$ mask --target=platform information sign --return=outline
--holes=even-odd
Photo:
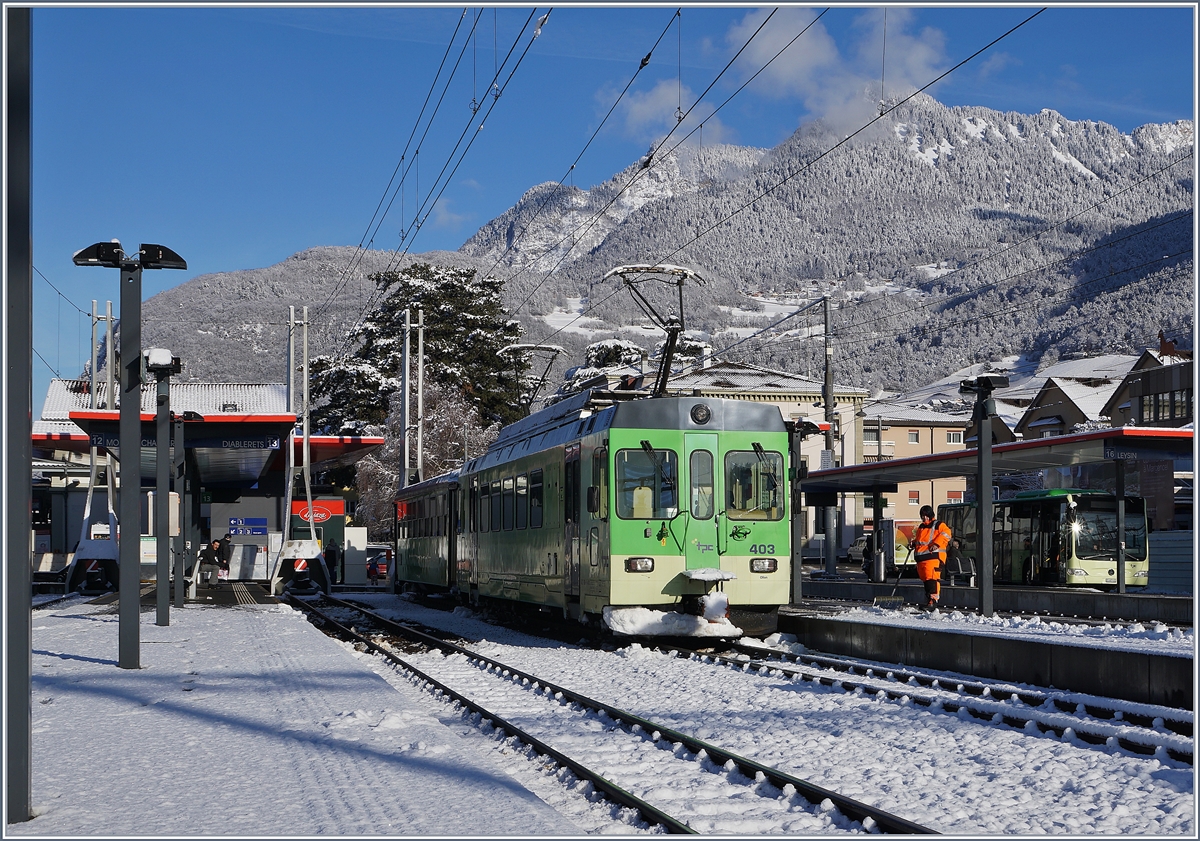
[[[267,535],[267,518],[251,518],[229,517],[229,531],[230,535]]]

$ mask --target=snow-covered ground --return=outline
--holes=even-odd
[[[170,627],[155,626],[153,610],[141,615],[142,670],[117,669],[118,617],[111,610],[75,602],[35,612],[33,627],[33,801],[38,818],[6,827],[8,835],[333,835],[346,834],[529,835],[635,834],[647,831],[628,811],[595,801],[578,781],[472,721],[378,660],[325,636],[289,607],[189,607],[173,611]],[[865,692],[848,692],[772,671],[759,673],[662,654],[637,646],[602,652],[538,639],[488,623],[470,611],[433,612],[392,595],[362,595],[382,612],[482,640],[474,648],[529,672],[927,826],[952,834],[1196,835],[1194,769],[1182,762],[1002,726]],[[795,812],[795,834],[814,832],[807,805],[780,791],[773,809],[784,821],[761,826],[762,797],[731,798],[712,831],[745,836],[778,829]],[[1114,626],[1082,640],[1087,644],[1158,645],[1183,653],[1192,635]],[[970,620],[951,615],[914,617],[893,612],[879,621],[948,622],[972,631]],[[640,765],[609,755],[596,761],[636,776]],[[547,702],[532,692],[524,715],[537,720]],[[1046,628],[1013,626],[989,631],[1040,635]],[[405,657],[433,668],[443,655],[424,653]],[[698,796],[707,775],[698,772],[691,784]],[[687,787],[669,795],[687,799]]]

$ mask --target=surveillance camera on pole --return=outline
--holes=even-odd
[[[156,407],[156,466],[155,503],[153,517],[156,546],[156,625],[168,627],[170,599],[169,539],[170,465],[169,461],[170,441],[170,376],[182,372],[181,360],[165,348],[149,348],[144,353],[144,368],[157,382]],[[175,585],[180,588],[183,582],[180,578]]]
[[[168,247],[143,243],[136,255],[126,255],[118,239],[107,242],[98,242],[74,253],[74,265],[116,268],[120,270],[121,339],[120,356],[122,362],[119,437],[121,456],[121,485],[119,523],[124,527],[119,544],[119,668],[140,669],[139,603],[140,599],[140,456],[141,434],[140,410],[143,357],[140,345],[141,274],[143,269],[187,269],[186,262]]]

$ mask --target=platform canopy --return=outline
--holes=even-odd
[[[208,488],[250,488],[271,471],[284,471],[289,431],[297,425],[295,416],[286,412],[286,387],[281,384],[231,384],[173,383],[171,387],[171,410],[184,420],[184,448],[191,453],[201,486]],[[92,446],[110,450],[120,460],[119,409],[93,408],[88,381],[53,380],[40,419],[33,424],[32,444],[36,452],[61,451],[87,453]],[[317,471],[355,462],[385,442],[381,436],[342,436],[316,435],[309,438],[311,465]],[[155,384],[142,386],[141,422],[142,426],[141,475],[151,477],[155,472],[156,445]],[[302,464],[302,440],[297,436],[293,445],[296,465]],[[107,406],[106,387],[100,385],[95,403]]]
[[[1116,460],[1169,459],[1191,463],[1193,447],[1193,429],[1187,428],[1121,427],[994,445],[992,449],[992,469],[994,474],[1011,474],[1043,469]],[[978,450],[972,448],[909,458],[868,463],[810,472],[800,484],[805,494],[895,492],[899,483],[976,475]]]

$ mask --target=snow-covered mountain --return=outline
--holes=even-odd
[[[482,227],[459,251],[405,258],[476,267],[506,279],[505,295],[532,340],[566,346],[559,369],[580,365],[587,341],[622,337],[649,349],[661,338],[617,280],[600,281],[617,264],[665,261],[689,266],[705,280],[684,284],[686,326],[727,358],[820,376],[823,354],[820,306],[756,338],[749,335],[791,309],[830,295],[838,382],[902,392],[961,368],[1019,354],[1028,359],[1082,352],[1139,353],[1164,329],[1191,348],[1194,304],[1192,237],[1194,125],[1189,121],[1144,126],[1127,135],[1101,122],[1069,120],[1050,110],[1030,115],[973,107],[947,107],[921,94],[850,139],[819,121],[804,125],[774,150],[713,146],[657,150],[588,190],[543,183],[528,190],[513,207]],[[360,266],[343,277],[351,249],[314,248],[271,268],[201,277],[158,295],[146,304],[145,341],[179,349],[191,378],[248,381],[282,377],[282,322],[288,304],[313,303],[314,355],[340,344],[374,291],[368,275],[390,262],[387,253],[367,252]],[[666,313],[677,309],[676,286],[647,284],[642,288]],[[579,311],[588,319],[561,329]]]
[[[637,211],[646,205],[728,185],[744,177],[766,155],[768,150],[728,145],[698,146],[684,144],[656,155],[654,149],[607,181],[586,190],[549,182],[532,187],[511,209],[485,225],[460,248],[460,252],[504,270],[521,269],[547,273],[576,260],[599,246]]]

